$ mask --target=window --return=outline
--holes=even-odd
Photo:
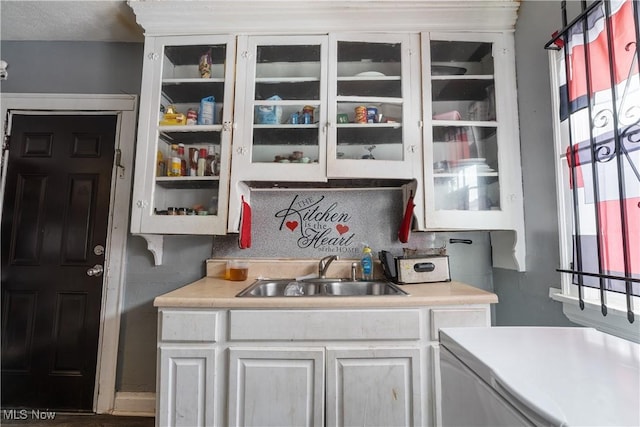
[[[566,2],[562,2],[564,29],[545,46],[550,49],[551,73],[554,101],[556,164],[561,250],[562,292],[554,298],[565,302],[565,313],[571,319],[640,342],[640,80],[638,70],[638,0],[600,0],[587,5],[583,2],[583,10],[571,23],[567,24]],[[600,311],[600,319],[594,318],[592,312]]]

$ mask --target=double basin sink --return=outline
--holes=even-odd
[[[408,296],[406,292],[393,283],[383,280],[375,280],[329,279],[317,278],[300,280],[292,279],[259,279],[239,293],[237,297],[310,297],[319,296],[323,297],[344,296]]]

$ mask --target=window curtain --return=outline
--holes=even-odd
[[[597,275],[573,275],[573,283],[623,293],[630,290],[631,295],[640,296],[640,283],[625,281],[624,278],[640,278],[640,83],[638,69],[637,10],[631,0],[601,3],[569,29],[562,44],[563,52],[559,73],[561,108],[561,119],[570,133],[570,143],[567,149],[567,161],[570,172],[566,184],[569,191],[574,191],[573,270]]]

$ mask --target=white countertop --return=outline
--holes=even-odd
[[[489,328],[444,328],[440,330],[440,343],[508,400],[517,402],[532,410],[549,425],[564,426],[640,426],[640,345],[590,328],[514,327],[493,327]]]
[[[260,277],[281,278],[297,277],[314,272],[317,268],[317,260],[250,260],[249,277],[246,281],[231,281],[223,279],[225,266],[224,260],[208,260],[207,265],[207,276],[195,282],[155,298],[154,303],[155,307],[214,308],[322,308],[345,307],[401,307],[441,305],[491,304],[499,302],[495,294],[458,282],[448,282],[401,285],[402,289],[409,293],[409,296],[399,296],[293,297],[236,297],[236,295]],[[334,261],[328,272],[331,277],[347,277],[352,260]]]

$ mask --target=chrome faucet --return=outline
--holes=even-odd
[[[338,255],[331,255],[325,257],[321,259],[319,263],[318,270],[319,278],[326,278],[326,272],[328,268],[332,261],[339,259]]]

